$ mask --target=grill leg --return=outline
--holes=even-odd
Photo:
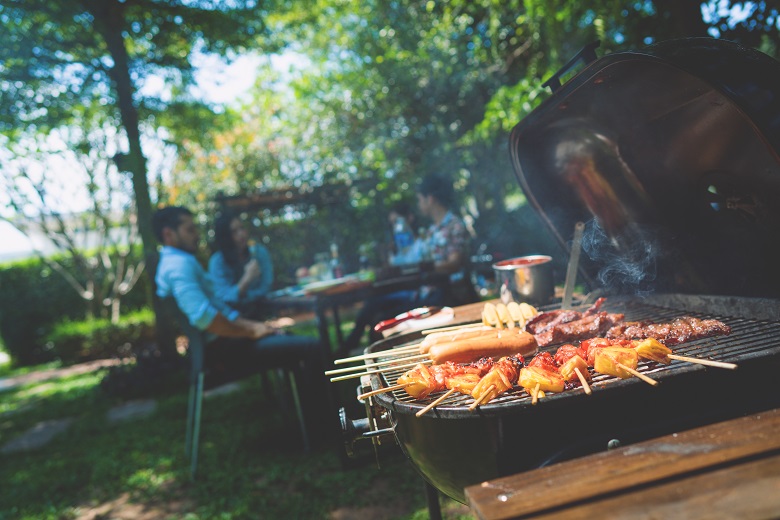
[[[432,520],[442,520],[440,503],[439,500],[439,491],[427,481],[424,480],[425,491],[429,514],[429,518]]]

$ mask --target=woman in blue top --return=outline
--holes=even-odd
[[[210,257],[208,269],[214,284],[216,297],[228,305],[244,313],[255,311],[263,304],[273,282],[273,266],[268,250],[260,244],[249,244],[249,235],[245,226],[235,214],[224,213],[215,220],[215,242],[216,252]]]

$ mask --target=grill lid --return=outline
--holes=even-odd
[[[727,41],[699,38],[665,42],[637,52],[614,53],[592,62],[512,129],[510,151],[515,171],[524,193],[561,244],[566,248],[577,221],[586,222],[581,273],[600,287],[618,293],[652,291],[761,296],[780,295],[780,270],[772,266],[780,252],[780,63],[764,54]]]

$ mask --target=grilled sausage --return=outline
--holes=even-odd
[[[459,331],[452,331],[429,334],[420,344],[420,353],[426,354],[433,345],[468,339],[488,335],[495,336],[496,329],[491,327],[485,327],[477,329],[470,329]]]
[[[449,361],[457,363],[470,362],[485,357],[495,357],[511,356],[519,354],[525,357],[531,356],[537,352],[537,342],[532,334],[516,329],[495,330],[492,334],[486,334],[471,338],[433,345],[428,352],[430,358],[435,365]]]

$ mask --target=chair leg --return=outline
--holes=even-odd
[[[204,375],[202,371],[198,375],[195,402],[192,440],[191,459],[191,467],[190,471],[192,480],[194,479],[196,474],[198,459],[198,451],[200,428],[202,404],[204,380]]]
[[[189,387],[188,404],[185,438],[185,454],[188,461],[192,455],[192,439],[194,420],[195,400],[197,388],[197,381],[191,383]]]
[[[309,452],[310,447],[307,430],[304,417],[301,406],[296,382],[294,373],[289,370],[288,375],[289,382],[297,417],[300,425],[304,447],[304,451]]]

